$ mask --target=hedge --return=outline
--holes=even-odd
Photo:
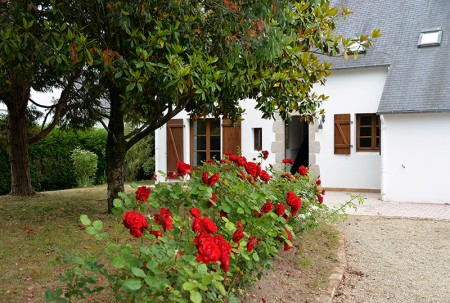
[[[32,186],[37,191],[56,190],[76,187],[76,182],[73,170],[73,165],[70,159],[70,154],[74,148],[79,147],[96,153],[98,157],[98,168],[96,177],[97,183],[103,183],[105,180],[105,165],[106,165],[104,152],[106,143],[107,133],[104,129],[96,129],[84,131],[65,131],[56,129],[45,138],[30,146],[29,155],[30,154]],[[5,172],[0,175],[0,194],[7,194],[10,190],[10,171],[8,151],[0,148],[0,171]]]

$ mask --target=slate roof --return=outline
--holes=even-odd
[[[358,33],[369,33],[374,29],[380,29],[384,36],[375,40],[374,46],[369,49],[367,54],[360,55],[358,59],[330,58],[325,59],[332,63],[335,70],[342,69],[382,66],[389,66],[388,74],[378,109],[379,114],[421,112],[445,112],[450,111],[450,1],[442,0],[330,0],[331,4],[338,7],[343,6],[350,8],[354,13],[341,22],[337,31],[349,37],[353,37]],[[417,48],[420,33],[424,30],[441,27],[442,31],[441,45],[437,46]]]

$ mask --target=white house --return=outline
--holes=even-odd
[[[356,33],[369,32],[374,29],[380,29],[383,35],[367,53],[360,53],[358,60],[339,58],[323,58],[333,64],[333,72],[324,86],[316,86],[315,91],[331,96],[323,105],[326,114],[313,125],[307,125],[294,118],[289,121],[269,121],[260,119],[261,114],[253,109],[252,101],[243,102],[247,112],[240,127],[231,131],[226,121],[210,121],[200,126],[189,120],[187,114],[182,114],[155,133],[156,159],[156,168],[165,172],[176,169],[176,158],[195,166],[203,159],[223,153],[238,145],[243,155],[250,159],[256,157],[260,148],[270,151],[269,163],[280,163],[285,158],[297,159],[297,164],[308,164],[313,173],[321,176],[323,187],[336,190],[380,192],[382,201],[400,201],[438,203],[450,203],[450,57],[449,52],[450,2],[421,0],[411,1],[354,1],[338,0],[330,2],[334,6],[347,6],[355,12],[337,29],[341,33],[350,37]],[[184,141],[176,148],[172,147],[181,137]]]

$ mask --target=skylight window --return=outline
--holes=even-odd
[[[418,47],[420,47],[439,46],[441,42],[442,32],[441,28],[437,28],[435,29],[425,30],[420,34],[418,43]]]

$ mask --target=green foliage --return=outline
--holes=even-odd
[[[154,137],[153,133],[152,133],[131,147],[127,152],[125,159],[125,179],[130,181],[133,180],[137,181],[145,179],[148,180],[152,178],[155,169],[154,148]]]
[[[106,232],[101,221],[93,221],[83,214],[79,219],[86,228],[86,232],[99,240],[98,245],[104,247],[103,255],[61,253],[55,265],[63,265],[67,269],[62,279],[66,284],[63,290],[47,291],[46,300],[51,303],[62,297],[78,300],[94,293],[104,291],[101,287],[105,286],[117,302],[237,302],[235,294],[249,282],[262,275],[264,270],[271,267],[271,262],[281,248],[292,245],[286,230],[293,235],[318,224],[317,218],[326,216],[327,207],[319,203],[318,198],[322,191],[315,178],[272,171],[270,181],[264,183],[261,178],[252,176],[245,167],[227,159],[204,165],[192,174],[189,181],[169,185],[157,184],[147,199],[138,194],[146,191],[142,188],[131,194],[121,193],[114,203],[113,213],[125,218],[134,211],[145,216],[148,227],[142,228],[142,236],[135,234],[133,239],[122,224]],[[188,212],[193,206],[201,211],[201,218],[210,218],[218,228],[217,232],[209,231],[211,236],[224,238],[231,246],[229,268],[224,267],[224,260],[202,263],[199,256],[208,252],[201,252],[194,242],[200,231],[194,229],[192,216]],[[289,190],[301,197],[302,207],[295,216],[286,201]],[[267,201],[284,204],[287,210],[279,214],[272,210],[262,211]],[[172,224],[166,225],[161,223],[162,205],[173,213],[169,217]],[[242,223],[243,238],[235,242],[233,236]],[[211,176],[215,173],[219,174],[218,182],[208,183],[205,172]],[[255,237],[260,240],[250,249],[251,237]],[[94,278],[109,282],[100,286]],[[162,236],[155,237],[155,232],[160,232]],[[109,260],[106,265],[98,260]],[[132,220],[129,224],[136,224],[142,217],[138,221]],[[214,202],[213,193],[218,198]]]
[[[104,153],[107,135],[105,130],[101,129],[97,129],[75,132],[56,129],[45,138],[30,147],[30,154],[32,185],[36,191],[56,190],[61,189],[72,188],[77,186],[73,164],[70,158],[72,150],[78,146],[91,151],[95,153],[98,158],[98,168],[95,178],[99,184],[105,181],[105,157]],[[0,149],[0,167],[4,173],[0,174],[0,194],[5,194],[9,192],[10,188],[10,169],[8,152],[4,149]]]
[[[73,161],[75,177],[77,182],[78,187],[89,187],[94,184],[95,176],[97,169],[98,156],[94,153],[90,151],[82,149],[78,147],[72,151],[71,156],[72,161]]]

